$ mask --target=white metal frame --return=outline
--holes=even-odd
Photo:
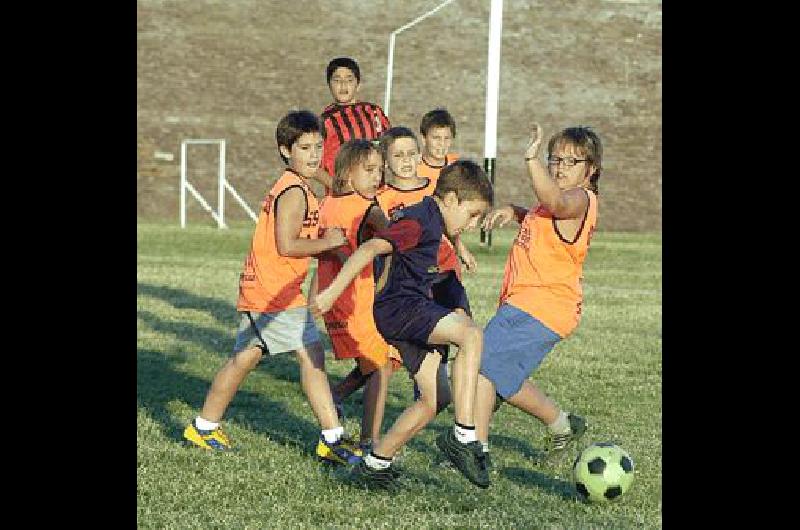
[[[383,109],[386,115],[389,116],[393,69],[393,59],[396,36],[403,31],[415,25],[455,0],[446,0],[431,10],[403,26],[397,29],[390,34],[387,66],[387,75],[384,105]]]
[[[225,191],[228,190],[255,223],[258,219],[253,211],[226,180],[225,165],[226,141],[222,139],[187,139],[182,141],[181,146],[180,181],[180,219],[181,229],[186,227],[186,190],[189,190],[205,210],[210,213],[217,223],[219,228],[227,228],[224,219],[224,205]],[[219,149],[218,180],[218,198],[217,211],[215,212],[208,203],[189,182],[187,177],[188,155],[188,144],[199,145],[218,145]]]

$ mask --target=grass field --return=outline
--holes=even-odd
[[[240,450],[229,454],[212,454],[182,446],[181,431],[200,408],[211,380],[232,348],[237,320],[235,305],[238,276],[254,225],[249,223],[223,230],[205,226],[138,224],[137,309],[137,503],[139,528],[566,528],[661,528],[661,235],[597,232],[584,267],[584,317],[577,331],[548,356],[533,378],[565,408],[586,416],[590,428],[582,442],[613,441],[629,451],[636,463],[636,476],[632,488],[618,504],[595,506],[577,501],[569,468],[575,453],[555,464],[533,464],[546,429],[535,420],[506,404],[495,417],[490,441],[495,469],[492,486],[485,491],[474,487],[455,471],[441,466],[435,436],[452,425],[452,411],[446,411],[409,443],[400,456],[411,484],[398,494],[366,493],[341,483],[341,471],[318,463],[312,455],[319,429],[298,385],[299,373],[293,358],[278,355],[256,369],[245,381],[226,413],[225,427]],[[479,262],[479,272],[464,278],[477,323],[483,327],[493,313],[513,230],[494,231],[492,248],[478,246],[478,234],[467,234],[466,240]],[[384,430],[411,400],[411,383],[403,370],[391,381]],[[347,430],[356,433],[361,409],[357,394],[346,404]],[[333,381],[342,378],[353,365],[333,360],[329,352],[327,367]]]

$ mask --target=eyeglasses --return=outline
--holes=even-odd
[[[585,162],[590,159],[576,159],[575,157],[569,156],[561,158],[559,157],[548,156],[547,160],[548,164],[557,165],[562,161],[566,167],[571,167],[575,166],[579,162]]]

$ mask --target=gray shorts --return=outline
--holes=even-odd
[[[232,355],[254,346],[260,347],[265,354],[274,354],[301,349],[321,340],[313,317],[306,306],[276,312],[266,313],[240,311],[241,318]]]

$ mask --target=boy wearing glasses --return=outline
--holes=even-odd
[[[548,428],[544,451],[546,457],[560,452],[586,432],[586,421],[581,417],[563,410],[528,378],[551,349],[576,328],[581,316],[582,294],[582,267],[597,220],[597,186],[602,166],[602,145],[596,133],[587,127],[569,127],[553,136],[548,143],[547,168],[539,161],[539,153],[542,137],[542,128],[537,123],[524,156],[539,204],[534,210],[512,205],[493,210],[484,221],[484,229],[502,226],[514,217],[521,226],[507,258],[498,309],[484,330],[484,343],[475,404],[476,435],[488,457],[488,430],[495,407],[496,396],[543,422]]]

